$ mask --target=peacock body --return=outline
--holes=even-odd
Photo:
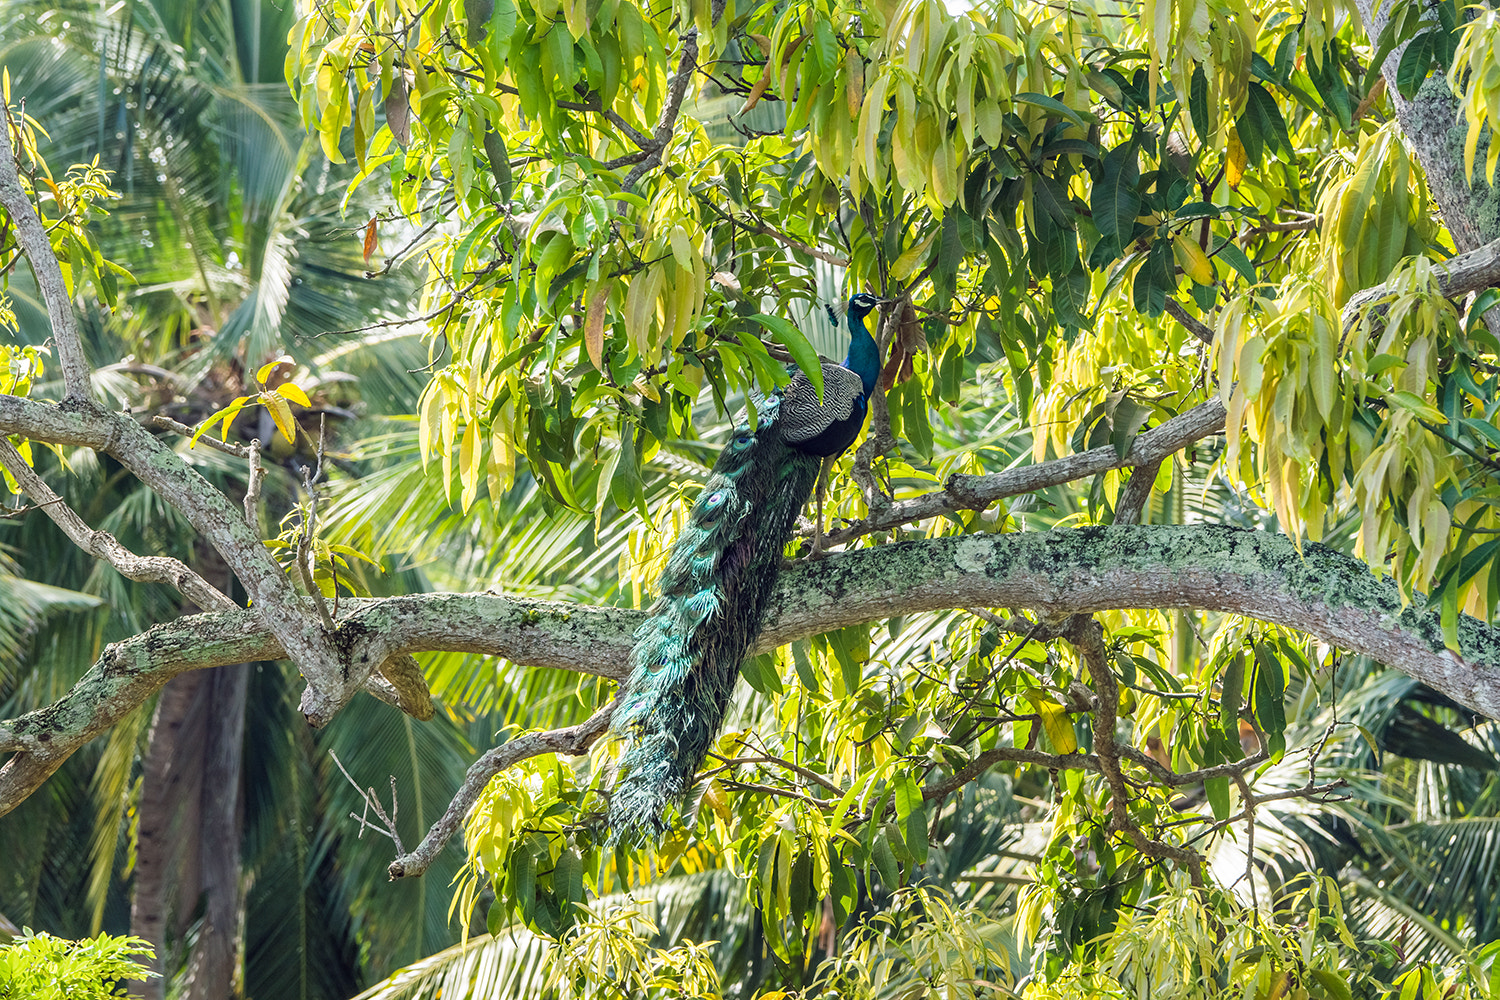
[[[824,458],[842,453],[859,433],[879,369],[878,350],[863,319],[881,300],[862,292],[848,303],[851,349],[843,365],[824,362],[822,403],[804,373],[798,371],[786,387],[766,400],[756,428],[741,424],[721,453],[669,554],[647,619],[635,632],[631,671],[611,728],[624,743],[609,804],[610,839],[659,837],[666,830],[665,809],[685,795],[719,731],[743,658],[759,634],[762,611],[779,575],[783,551],[799,513],[815,486]]]

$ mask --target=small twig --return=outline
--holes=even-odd
[[[847,791],[828,778],[792,762],[763,751],[761,756],[749,757],[721,758],[723,764],[728,767],[757,764],[774,764],[792,771],[806,780],[819,785],[836,796],[841,796]],[[739,744],[749,749],[759,749],[752,747],[742,738]]]
[[[1233,780],[1239,791],[1244,804],[1242,815],[1245,821],[1247,837],[1246,850],[1246,865],[1243,877],[1248,881],[1252,903],[1252,911],[1258,910],[1258,904],[1254,876],[1255,809],[1256,801],[1247,781],[1242,773],[1233,775]]]
[[[317,336],[338,336],[356,334],[391,327],[426,323],[447,312],[451,312],[462,302],[469,292],[476,288],[497,265],[493,262],[475,273],[477,277],[457,292],[451,301],[424,314],[418,316],[379,321],[356,328],[334,331],[327,331]]]
[[[315,482],[321,477],[324,448],[324,421],[320,416],[320,430],[316,468],[311,470],[303,466],[303,481],[308,497],[308,510],[304,517],[298,542],[297,557],[298,571],[304,585],[314,602],[325,629],[331,631],[335,628],[334,620],[320,589],[314,584],[315,554],[314,541],[316,529],[318,496]]]
[[[42,509],[54,503],[62,503],[62,497],[53,500],[39,503],[27,504],[14,508],[4,508],[0,515],[0,519],[17,520],[24,516],[31,511]]]
[[[239,458],[248,458],[248,446],[225,441],[213,437],[203,432],[193,443],[201,443],[213,450]],[[164,415],[155,415],[152,420],[153,426],[165,430],[170,430],[190,439],[197,433],[197,429]]]
[[[389,273],[408,251],[427,236],[441,223],[445,220],[445,216],[439,214],[431,223],[422,229],[403,246],[384,259],[384,266],[378,271],[364,271],[365,278],[370,279],[383,276]]]
[[[757,792],[776,797],[792,799],[806,803],[820,809],[827,809],[835,804],[833,800],[820,800],[794,790],[760,783],[746,782],[733,779],[726,779],[721,782],[726,789],[737,791]]]
[[[366,828],[392,839],[398,854],[404,853],[396,821],[398,810],[397,785],[393,774],[390,778],[392,801],[391,813],[387,814],[372,787],[362,789],[349,773],[337,756],[336,752],[331,749],[327,752],[351,786],[358,792],[364,804],[363,814],[357,815],[352,812],[348,815],[360,825],[360,831],[356,838],[361,840]],[[372,810],[384,826],[371,822],[366,818]]]
[[[724,220],[748,230],[770,237],[788,247],[822,261],[841,267],[849,266],[849,259],[811,246],[773,228],[766,224],[753,214],[747,211],[744,216],[736,216],[732,211],[721,208],[705,195],[700,194],[699,201]]]
[[[1032,885],[1035,879],[1024,876],[1006,873],[966,873],[954,877],[954,881],[976,883],[993,883],[1017,885]]]

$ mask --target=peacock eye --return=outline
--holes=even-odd
[[[724,495],[722,491],[715,491],[707,496],[704,501],[706,507],[711,508],[719,506],[724,501]]]
[[[752,435],[747,432],[743,432],[736,435],[734,442],[735,446],[743,447],[749,445],[753,439]]]

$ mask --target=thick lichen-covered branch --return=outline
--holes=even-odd
[[[786,572],[771,600],[758,648],[765,649],[833,629],[924,611],[971,606],[1033,609],[1050,618],[1122,608],[1202,609],[1235,613],[1299,629],[1344,650],[1371,655],[1485,715],[1500,716],[1500,629],[1466,616],[1459,617],[1457,651],[1445,648],[1440,611],[1416,601],[1405,606],[1393,582],[1373,576],[1365,564],[1320,545],[1307,544],[1301,553],[1282,535],[1204,524],[1200,526],[1132,526],[957,537],[909,542],[840,554]],[[332,640],[386,658],[415,652],[446,650],[498,655],[514,662],[622,678],[641,611],[516,600],[489,594],[433,594],[352,602],[344,609]],[[0,772],[0,815],[16,806],[77,748],[138,706],[176,673],[228,663],[279,658],[285,653],[260,617],[246,610],[183,618],[109,647],[74,689],[57,704],[0,724],[0,753],[15,753]],[[1151,770],[1144,757],[1121,745],[1120,756]]]

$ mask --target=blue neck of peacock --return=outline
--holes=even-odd
[[[851,333],[851,340],[847,356],[842,365],[860,376],[863,388],[863,398],[867,400],[873,392],[880,370],[880,362],[878,348],[866,325],[867,312],[858,312],[852,307],[847,313],[847,324]]]

